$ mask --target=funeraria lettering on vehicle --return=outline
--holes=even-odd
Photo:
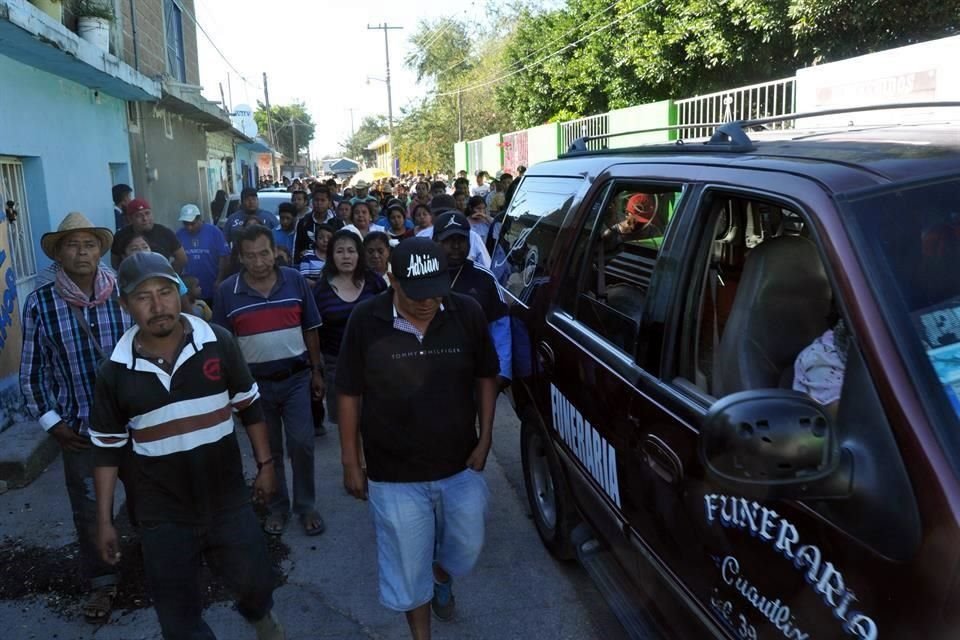
[[[576,456],[584,465],[592,476],[618,508],[621,507],[615,450],[562,394],[555,386],[551,384],[552,421],[554,428]]]
[[[843,621],[842,631],[858,639],[877,640],[878,628],[873,619],[860,612],[850,610],[850,605],[857,600],[854,592],[845,586],[842,573],[830,561],[824,561],[822,551],[816,545],[800,544],[800,533],[794,525],[774,511],[753,501],[724,495],[706,494],[704,498],[706,520],[711,524],[718,520],[722,526],[748,531],[753,537],[771,544],[776,552],[791,561],[796,570],[805,570],[805,579],[838,619]],[[734,585],[748,601],[775,624],[783,605],[772,606],[770,601],[760,602],[763,597],[742,577],[738,577],[740,566],[735,558],[728,556],[721,567],[722,577],[727,584]]]

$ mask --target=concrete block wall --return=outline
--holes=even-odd
[[[609,113],[610,133],[643,130],[669,126],[676,124],[676,108],[671,100],[667,100],[615,110]],[[661,131],[647,133],[613,137],[608,140],[609,148],[621,148],[669,141],[676,138],[676,131]]]
[[[132,67],[138,58],[139,71],[152,78],[169,75],[166,60],[166,51],[164,9],[164,0],[133,0],[133,6],[136,12],[137,56],[134,51],[133,26],[130,11],[131,2],[121,1],[121,21],[123,32],[123,60]],[[199,71],[196,27],[189,14],[195,15],[193,0],[177,0],[182,7],[182,23],[187,84],[199,84]]]
[[[528,163],[531,166],[539,162],[556,159],[558,157],[559,135],[559,123],[548,123],[528,130]]]

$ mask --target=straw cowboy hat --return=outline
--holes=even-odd
[[[81,213],[77,212],[71,212],[61,222],[56,232],[50,232],[43,235],[40,242],[43,252],[53,260],[57,259],[56,253],[59,242],[67,235],[75,231],[86,231],[96,236],[100,244],[102,254],[107,252],[113,243],[113,234],[109,229],[94,226],[92,222]]]

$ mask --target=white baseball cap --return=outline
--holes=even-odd
[[[193,222],[198,217],[202,215],[198,206],[194,204],[186,204],[181,208],[178,220],[182,222]]]

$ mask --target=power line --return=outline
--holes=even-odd
[[[199,22],[191,10],[182,4],[181,0],[172,0],[180,9],[182,13],[186,14],[191,21],[204,36],[216,52],[223,60],[240,78],[240,79],[251,87],[260,91],[262,87],[253,83],[244,76],[223,53],[203,26]]]
[[[584,25],[576,25],[548,43],[528,54],[511,63],[507,70],[516,66],[516,65],[546,49],[565,38],[572,33],[583,28]],[[588,22],[607,13],[612,8],[623,0],[614,0],[612,3],[598,13],[589,18]],[[440,77],[450,71],[469,59],[471,57],[469,53],[465,58],[436,74]]]
[[[454,24],[454,20],[450,17],[445,17],[442,28],[438,28],[428,39],[428,41],[423,44],[422,47],[425,51],[430,46],[439,40],[439,37]]]
[[[436,94],[436,97],[441,97],[453,95],[462,92],[472,91],[481,88],[495,84],[505,79],[538,65],[543,62],[564,52],[575,47],[599,32],[603,31],[633,14],[651,5],[659,0],[649,0],[649,1],[618,17],[604,25],[573,42],[567,44],[555,51],[526,66],[509,72],[493,79],[467,87],[463,87],[455,90]]]

